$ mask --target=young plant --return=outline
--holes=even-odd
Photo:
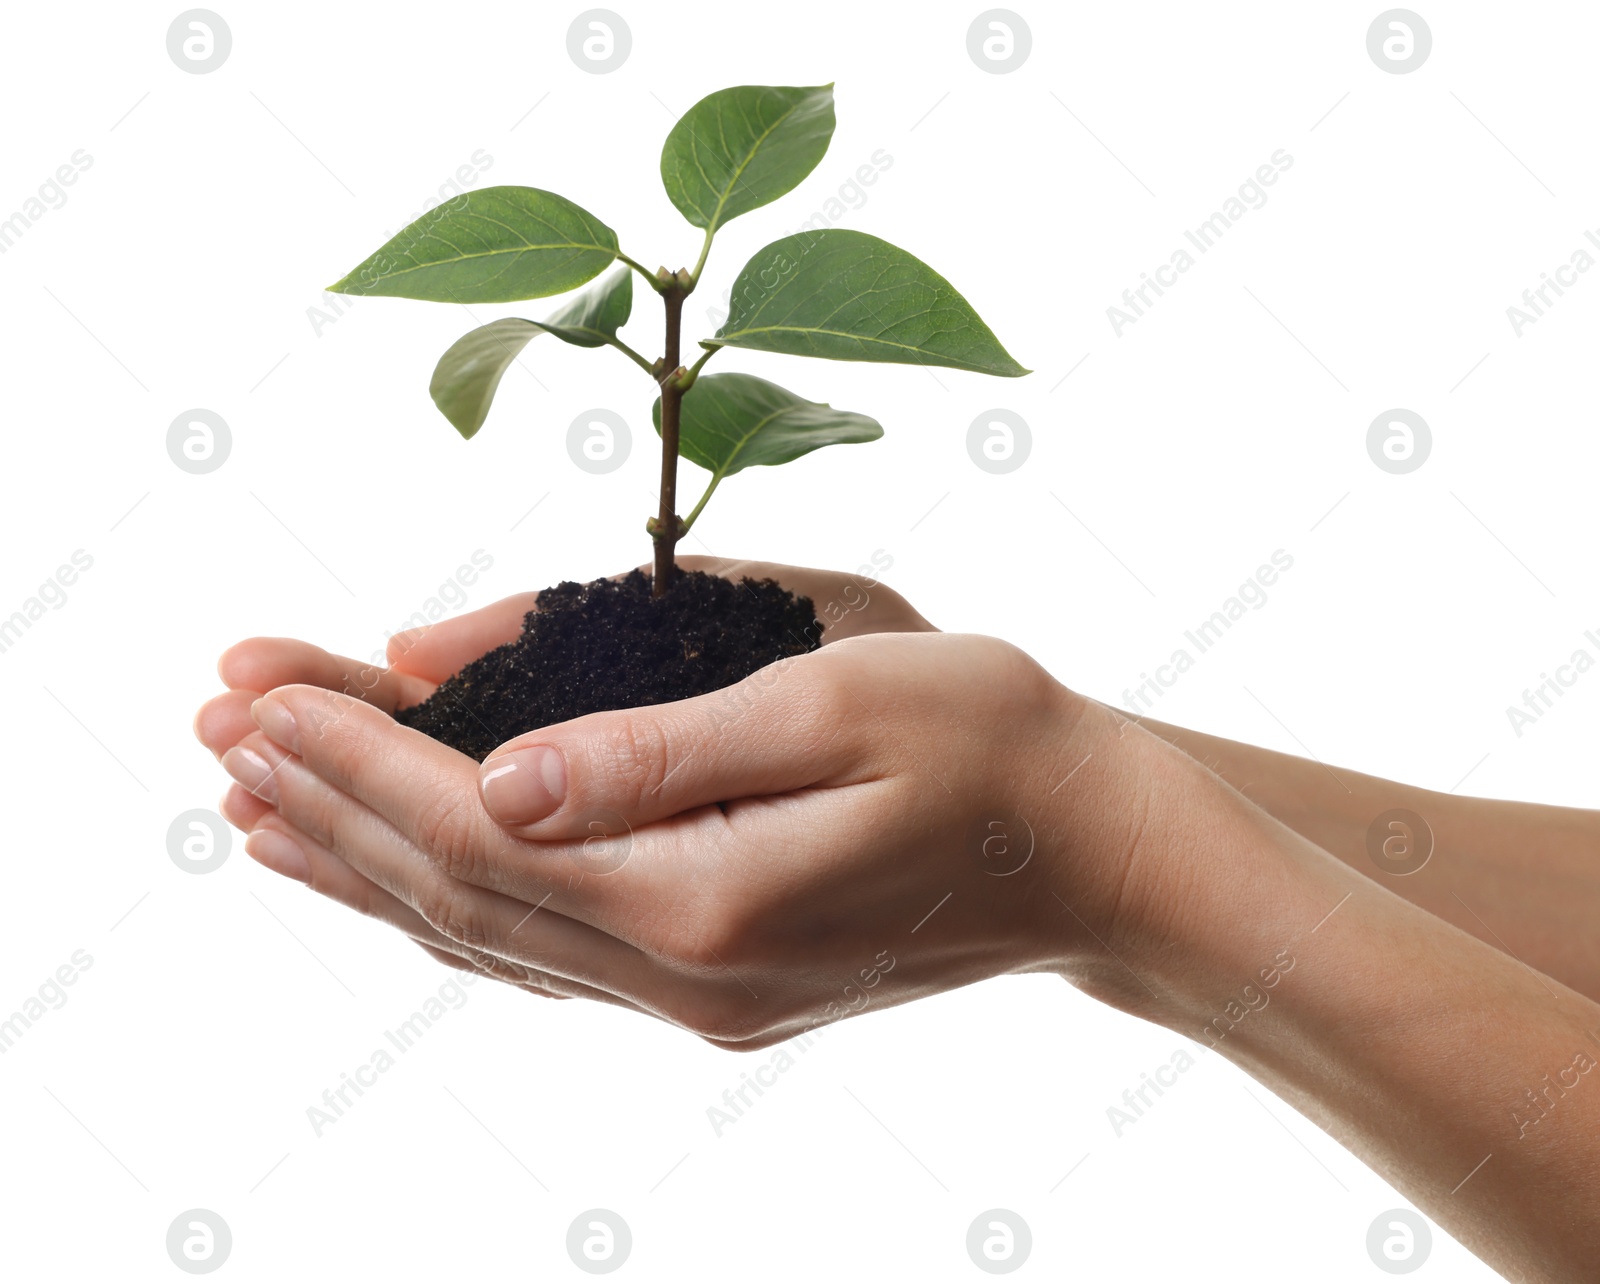
[[[767,245],[746,263],[732,285],[729,316],[687,368],[680,353],[683,306],[698,284],[717,231],[729,221],[789,193],[814,169],[827,151],[835,126],[832,84],[818,87],[739,86],[709,94],[678,120],[663,146],[659,171],[669,199],[705,237],[694,268],[651,272],[621,249],[614,230],[560,195],[535,188],[500,186],[459,195],[406,227],[329,290],[467,304],[513,302],[565,293],[620,265],[543,322],[508,317],[477,328],[450,347],[436,367],[429,389],[435,403],[465,439],[481,428],[503,374],[530,340],[543,331],[577,347],[614,347],[647,374],[659,389],[652,415],[662,443],[659,513],[645,524],[654,542],[653,595],[662,596],[673,578],[675,544],[692,527],[722,479],[750,466],[783,464],[822,446],[876,440],[883,428],[870,417],[810,401],[754,375],[701,372],[724,346],[840,360],[936,365],[1008,377],[1027,375],[955,288],[918,258],[876,237],[848,229],[802,230]],[[635,271],[661,297],[666,328],[660,357],[648,361],[617,335],[631,313]],[[712,473],[706,491],[685,519],[676,512],[677,461],[680,455]]]

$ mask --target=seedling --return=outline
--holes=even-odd
[[[662,445],[659,513],[645,523],[654,543],[652,594],[660,598],[673,580],[675,545],[692,526],[723,479],[751,466],[783,464],[823,446],[876,440],[884,431],[876,419],[805,399],[764,379],[741,373],[701,374],[707,362],[724,346],[829,359],[943,366],[1012,378],[1029,373],[1012,358],[963,297],[943,277],[911,254],[871,235],[839,227],[799,231],[767,245],[746,263],[732,285],[729,316],[687,368],[680,353],[683,304],[699,283],[716,234],[730,220],[774,201],[797,186],[824,157],[836,126],[832,85],[816,87],[738,86],[709,94],[677,121],[661,150],[660,173],[669,199],[705,237],[694,269],[650,271],[622,250],[615,231],[569,199],[538,188],[499,186],[460,195],[410,224],[330,290],[465,304],[520,301],[567,293],[616,268],[544,321],[507,318],[476,328],[441,357],[429,386],[434,402],[465,439],[474,436],[485,421],[501,378],[529,341],[543,331],[577,347],[613,347],[645,372],[659,390],[652,414]],[[661,355],[650,361],[618,336],[631,313],[636,272],[663,300],[665,327]],[[710,483],[686,519],[677,514],[677,463],[680,455],[710,472]]]

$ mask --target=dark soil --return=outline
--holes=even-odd
[[[568,581],[540,593],[537,609],[525,615],[523,635],[475,660],[443,683],[427,701],[396,713],[396,719],[480,761],[502,743],[529,731],[586,714],[691,698],[729,686],[778,659],[817,649],[822,631],[809,598],[797,597],[770,579],[733,581],[701,572],[679,572],[661,600],[651,597],[651,578],[637,570],[620,580],[601,579],[584,584]]]

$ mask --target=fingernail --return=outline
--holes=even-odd
[[[279,803],[277,783],[272,768],[262,756],[250,749],[240,746],[233,746],[223,755],[220,762],[230,776],[257,797],[275,806]]]
[[[498,822],[508,825],[529,825],[548,816],[562,804],[566,788],[566,770],[562,755],[552,746],[537,745],[509,752],[486,761],[480,770],[480,789],[486,808]]]
[[[292,753],[299,753],[299,743],[298,728],[293,714],[282,701],[271,697],[264,697],[251,704],[251,715],[265,735],[275,743]]]
[[[262,828],[254,831],[245,839],[245,851],[256,861],[275,873],[305,883],[310,883],[311,871],[308,859],[299,844],[287,836],[275,830]]]

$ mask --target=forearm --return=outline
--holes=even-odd
[[[1147,719],[1138,724],[1188,754],[1269,814],[1361,874],[1376,881],[1403,898],[1591,998],[1600,996],[1600,812],[1446,795]],[[1369,848],[1375,820],[1396,808],[1412,812],[1426,823],[1433,851],[1421,869],[1402,875],[1374,860]]]
[[[1600,1006],[1388,892],[1209,778],[1189,759],[1133,734],[1104,750],[1123,759],[1112,771],[1149,800],[1119,913],[1096,958],[1089,948],[1067,974],[1091,993],[1219,1051],[1338,1138],[1480,1256],[1516,1281],[1569,1281],[1590,1278],[1600,1243],[1600,1211],[1592,1195],[1600,1178]]]

